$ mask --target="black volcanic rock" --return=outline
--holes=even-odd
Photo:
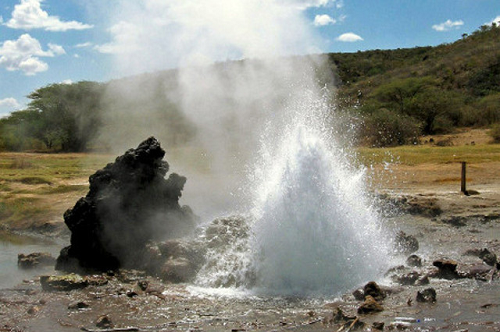
[[[90,270],[106,271],[116,269],[123,266],[132,267],[141,263],[141,254],[146,243],[151,240],[160,240],[187,235],[194,229],[195,217],[189,207],[178,205],[186,178],[173,173],[165,180],[170,165],[163,159],[165,152],[154,137],[150,137],[139,145],[136,149],[132,149],[89,177],[90,189],[86,196],[78,200],[73,208],[68,210],[64,215],[65,222],[71,232],[71,245],[63,249],[57,260],[56,269],[71,271]]]

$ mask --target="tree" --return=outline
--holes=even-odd
[[[415,77],[403,79],[398,79],[386,84],[380,86],[372,93],[371,97],[381,103],[386,108],[395,110],[402,114],[408,114],[408,107],[414,97],[418,94],[423,92],[428,87],[436,84],[434,79],[430,77],[423,77],[421,78]]]
[[[420,127],[420,123],[411,117],[394,112],[384,108],[381,108],[368,115],[365,116],[364,129],[365,140],[372,146],[377,147],[398,146],[396,145],[413,144],[418,142],[418,137],[421,133]]]
[[[461,117],[461,108],[464,103],[462,96],[455,92],[445,90],[435,86],[430,86],[412,98],[408,104],[407,115],[411,116],[416,119],[420,120],[422,124],[422,130],[424,134],[448,133],[452,131],[454,127],[460,123]]]
[[[72,84],[54,84],[43,87],[30,94],[28,98],[32,99],[28,106],[28,110],[34,112],[38,112],[40,117],[40,128],[36,133],[36,137],[45,143],[48,149],[53,149],[57,146],[63,151],[72,151],[76,152],[85,151],[90,141],[94,138],[101,123],[100,116],[100,103],[103,87],[98,83],[84,81]]]

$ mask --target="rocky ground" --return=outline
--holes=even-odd
[[[413,252],[411,243],[400,256],[400,264],[377,283],[381,289],[379,294],[369,288],[348,291],[340,298],[270,298],[235,292],[230,295],[205,293],[187,284],[169,284],[136,271],[126,271],[73,280],[69,283],[42,287],[40,277],[25,281],[15,288],[0,290],[0,331],[172,331],[177,330],[210,331],[292,330],[331,331],[375,330],[454,331],[500,331],[500,282],[498,278],[495,253],[500,253],[500,210],[498,193],[487,185],[477,187],[478,195],[466,196],[451,190],[435,188],[434,192],[411,192],[382,195],[384,202],[398,206],[401,213],[386,216],[387,227],[404,231],[406,236],[418,240],[419,249]],[[405,260],[413,253],[422,260],[422,266]]]
[[[384,218],[385,227],[395,234],[399,234],[399,254],[392,269],[374,283],[359,286],[338,297],[286,298],[259,296],[248,292],[200,289],[188,283],[168,283],[138,271],[122,270],[118,272],[84,276],[66,275],[61,278],[37,277],[24,281],[14,288],[0,290],[0,331],[256,331],[290,330],[313,331],[476,331],[500,331],[500,282],[497,256],[500,252],[500,182],[498,176],[499,162],[470,165],[468,187],[472,196],[460,193],[459,164],[407,166],[401,165],[378,171],[379,177],[374,190],[386,212]],[[42,257],[23,257],[28,260],[37,260],[51,261]]]

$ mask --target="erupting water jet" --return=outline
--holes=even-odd
[[[388,263],[389,249],[381,228],[381,221],[366,190],[364,172],[352,166],[343,149],[326,122],[326,112],[332,111],[326,104],[308,96],[300,98],[299,109],[289,110],[282,132],[274,130],[262,136],[262,158],[250,177],[249,185],[254,192],[254,203],[249,220],[248,240],[238,245],[246,246],[245,250],[230,248],[225,252],[219,252],[218,261],[229,258],[233,261],[232,268],[225,271],[226,265],[220,264],[204,269],[198,279],[203,285],[219,286],[221,278],[228,278],[228,274],[242,276],[249,275],[254,279],[250,283],[242,282],[235,284],[245,286],[260,294],[277,295],[287,295],[340,294],[364,282],[380,277]],[[234,271],[234,265],[241,266],[241,271]]]

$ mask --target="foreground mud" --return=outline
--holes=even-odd
[[[133,271],[102,275],[93,283],[84,288],[67,291],[42,290],[39,278],[25,281],[16,288],[0,290],[0,331],[187,331],[244,331],[261,330],[342,331],[353,330],[355,325],[335,321],[334,316],[339,307],[345,315],[354,317],[365,325],[358,330],[376,331],[374,326],[388,330],[429,331],[500,331],[500,284],[495,267],[489,266],[474,253],[486,248],[492,253],[500,253],[500,211],[495,193],[485,193],[468,197],[453,193],[432,194],[443,211],[438,216],[428,216],[424,207],[418,214],[398,214],[387,218],[387,227],[405,232],[416,237],[421,245],[416,253],[422,260],[422,267],[409,267],[406,263],[407,254],[401,256],[394,266],[403,265],[396,273],[396,278],[413,272],[421,276],[430,276],[428,285],[402,285],[389,276],[376,281],[388,296],[378,301],[384,311],[368,314],[357,314],[362,303],[352,295],[353,290],[346,290],[345,294],[336,298],[279,298],[229,290],[216,292],[184,284],[166,284],[155,278]],[[456,260],[458,277],[449,279],[438,277],[433,261],[440,260]],[[421,303],[416,300],[417,292],[433,287],[436,292],[436,303]],[[420,205],[428,207],[428,196],[408,194]]]

